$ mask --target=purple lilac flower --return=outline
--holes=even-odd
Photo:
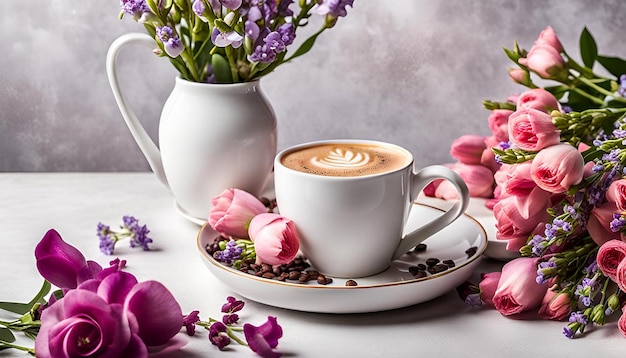
[[[501,142],[497,145],[501,148],[499,149],[505,150],[511,148],[511,142]]]
[[[183,324],[186,328],[186,332],[189,336],[193,336],[195,333],[196,323],[200,321],[199,315],[199,311],[195,310],[186,315],[183,318]]]
[[[328,15],[335,18],[340,17],[346,17],[347,13],[346,7],[348,6],[352,7],[354,0],[323,0],[321,4],[318,4],[314,10],[316,13],[322,16],[326,16]]]
[[[548,277],[547,279],[545,274],[555,270],[550,270],[557,267],[556,263],[551,261],[546,261],[544,262],[539,263],[537,271],[537,276],[536,281],[538,284],[542,284],[548,281]]]
[[[618,92],[620,96],[625,97],[626,97],[626,74],[622,74],[619,79],[619,87]]]
[[[572,338],[573,338],[575,334],[573,330],[568,326],[567,326],[563,328],[563,333],[565,336],[566,337],[571,339]]]
[[[615,232],[619,232],[623,229],[626,224],[626,218],[622,215],[617,213],[613,213],[613,219],[610,223],[610,227],[611,231]]]
[[[121,0],[121,7],[124,12],[132,16],[137,19],[141,17],[143,13],[150,12],[150,9],[144,0]]]
[[[210,327],[208,336],[211,343],[217,346],[219,350],[224,350],[224,348],[230,344],[230,339],[226,333],[227,332],[227,328],[225,324],[219,321],[213,323]]]
[[[480,294],[478,293],[474,294],[468,294],[464,302],[471,307],[477,307],[482,306],[483,302],[480,297]]]
[[[280,34],[282,42],[283,42],[284,46],[288,46],[292,44],[296,36],[295,28],[293,24],[291,23],[286,23],[278,27],[277,32]]]
[[[593,279],[587,277],[582,280],[580,285],[578,285],[575,294],[579,296],[579,300],[584,306],[589,307],[591,306],[592,295],[597,286],[597,282]]]
[[[216,259],[219,261],[224,263],[228,265],[232,265],[235,260],[239,259],[242,252],[243,252],[243,248],[238,246],[235,240],[230,239],[226,244],[224,250],[218,252]]]
[[[139,225],[139,221],[135,217],[131,216],[124,216],[123,219],[124,226],[130,233],[130,245],[132,248],[137,247],[142,247],[144,251],[150,251],[148,245],[154,241],[146,235],[150,232],[146,225]]]
[[[575,311],[571,313],[569,318],[569,322],[575,323],[579,323],[585,325],[588,323],[588,319],[586,315],[579,311]]]
[[[164,46],[165,51],[170,57],[175,58],[179,56],[183,51],[184,47],[179,37],[175,35],[172,29],[168,26],[158,26],[156,30],[157,37],[160,39]]]
[[[615,129],[613,132],[613,136],[617,138],[625,138],[626,136],[626,130],[622,129]]]
[[[100,240],[99,247],[100,251],[106,255],[112,255],[114,252],[115,243],[117,242],[117,239],[112,237],[112,234],[109,226],[102,223],[98,223],[97,228],[97,234]]]

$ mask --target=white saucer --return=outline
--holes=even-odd
[[[330,285],[320,285],[315,282],[303,284],[266,279],[238,271],[219,262],[206,252],[205,248],[217,235],[207,223],[200,230],[197,237],[198,250],[203,261],[212,274],[235,292],[248,299],[273,306],[301,311],[327,313],[350,313],[384,311],[408,306],[431,300],[455,288],[470,277],[487,247],[487,239],[485,231],[477,220],[466,214],[441,231],[423,242],[427,245],[426,251],[418,254],[410,253],[393,262],[388,270],[378,275],[355,279],[359,286],[345,287],[345,279],[334,279]],[[445,271],[418,279],[408,272],[408,267],[424,262],[429,258],[438,258],[442,260],[454,260],[455,266]],[[415,204],[408,221],[408,228],[418,227],[425,218],[435,217],[441,214],[439,209],[421,204]],[[469,257],[465,251],[474,246],[477,252]]]

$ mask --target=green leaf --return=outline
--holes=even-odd
[[[44,296],[50,293],[51,285],[48,281],[44,280],[44,283],[39,291],[31,301],[27,303],[5,302],[0,302],[0,309],[19,314],[23,315],[29,312],[33,306],[37,303],[45,303]]]
[[[589,68],[592,68],[598,55],[597,45],[593,37],[586,27],[585,27],[581,33],[579,42],[581,57],[585,66]]]
[[[287,62],[296,58],[309,52],[315,43],[316,40],[319,35],[323,32],[324,28],[322,28],[322,29],[310,37],[305,41],[301,44],[301,46],[285,61]]]
[[[212,55],[211,64],[212,64],[217,84],[218,83],[233,83],[232,77],[231,70],[227,60],[219,54],[216,53]]]
[[[46,280],[45,279],[39,291],[31,301],[27,304],[31,307],[35,305],[37,303],[44,303],[45,301],[44,297],[50,292],[51,288],[51,284]]]
[[[622,74],[626,74],[626,60],[616,57],[611,57],[599,55],[597,56],[597,60],[606,70],[612,74],[618,79]]]
[[[521,58],[521,56],[514,51],[510,50],[506,48],[503,48],[504,51],[508,58],[512,61],[516,63],[518,63],[519,58]]]
[[[0,341],[11,343],[15,342],[16,338],[15,337],[10,329],[4,327],[0,327]]]

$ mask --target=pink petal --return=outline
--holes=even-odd
[[[78,271],[87,264],[85,258],[79,250],[63,241],[57,231],[51,228],[44,236],[35,248],[35,254],[38,270],[42,276],[54,285],[61,288],[75,288],[77,284]]]
[[[135,285],[128,294],[124,306],[126,313],[132,315],[128,319],[135,321],[137,326],[138,334],[147,346],[158,346],[166,343],[181,330],[183,319],[182,309],[169,290],[163,285],[156,281],[145,281]]]
[[[122,271],[118,271],[104,278],[101,282],[98,288],[97,294],[107,302],[111,304],[113,303],[124,304],[126,297],[138,281],[132,274]]]

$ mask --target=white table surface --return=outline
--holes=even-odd
[[[0,178],[0,300],[26,302],[39,290],[41,279],[35,267],[34,247],[48,229],[55,228],[66,241],[80,249],[86,257],[105,265],[112,257],[99,253],[96,227],[99,221],[116,228],[124,215],[133,215],[149,228],[154,241],[151,253],[130,248],[125,240],[116,249],[116,256],[128,261],[127,269],[141,280],[156,279],[172,291],[186,313],[197,308],[203,316],[221,317],[219,310],[227,295],[233,295],[229,288],[214,278],[200,260],[196,247],[196,237],[199,227],[180,216],[174,209],[172,196],[151,173],[1,173]],[[626,340],[616,327],[615,317],[602,328],[589,327],[583,339],[567,339],[562,334],[563,322],[512,319],[502,316],[494,309],[469,309],[453,291],[428,302],[398,310],[365,314],[338,315],[305,313],[276,308],[247,300],[240,319],[257,325],[263,323],[268,315],[276,316],[285,333],[278,347],[285,357],[499,357],[505,356],[536,357],[551,355],[558,357],[611,357],[626,353]],[[173,356],[182,357],[257,356],[246,348],[233,344],[227,352],[221,352],[208,341],[205,330],[199,329],[199,334],[188,339],[188,344]],[[502,263],[484,257],[473,278],[476,282],[480,273],[498,270]],[[26,353],[10,350],[0,354],[9,357],[24,357]],[[31,343],[20,338],[20,343]]]

